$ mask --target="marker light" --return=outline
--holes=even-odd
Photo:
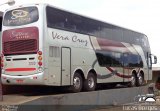
[[[42,62],[38,62],[38,65],[41,66],[42,66]]]
[[[38,51],[38,55],[42,55],[42,51]]]
[[[38,56],[38,60],[41,61],[42,60],[42,56]]]
[[[5,55],[1,54],[1,68],[5,67],[4,66],[4,56]]]

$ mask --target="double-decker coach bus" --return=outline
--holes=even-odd
[[[2,25],[2,20],[3,16],[2,18],[3,15],[2,14],[4,13],[0,12],[0,35],[1,37]]]
[[[2,43],[1,41],[2,49],[2,63],[1,61],[2,69],[2,83],[9,85],[39,85],[62,86],[71,86],[73,92],[78,92],[83,89],[87,91],[93,91],[98,83],[127,83],[131,86],[140,86],[152,79],[151,66],[152,68],[151,53],[147,37],[144,34],[114,25],[80,15],[57,8],[51,6],[47,4],[34,4],[32,5],[21,5],[21,6],[9,9],[4,13],[2,33]]]
[[[1,38],[2,25],[3,12],[0,11],[0,37]],[[0,79],[1,77],[1,64],[0,66]],[[0,62],[1,60],[1,55],[0,57]],[[0,39],[0,43],[1,43],[1,39]],[[1,51],[1,46],[0,49]],[[1,82],[0,84],[1,86]],[[1,89],[0,88],[0,90],[1,90]]]
[[[0,11],[0,37],[1,37],[2,25],[3,12]],[[0,48],[1,50],[1,46]]]

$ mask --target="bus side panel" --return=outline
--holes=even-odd
[[[103,38],[104,39],[93,37],[95,36],[91,36],[90,39],[92,43],[92,45],[94,49],[96,58],[93,62],[92,64],[93,64],[92,66],[95,70],[96,68],[97,74],[97,78],[98,78],[97,82],[100,83],[117,82],[123,82],[123,78],[121,77],[116,75],[118,71],[122,76],[124,72],[123,69],[123,67],[119,65],[120,66],[115,67],[114,65],[114,68],[109,66],[109,65],[106,64],[110,61],[111,58],[107,60],[108,57],[110,57],[105,54],[109,53],[108,54],[113,52],[117,52],[122,49],[119,48],[125,49],[122,47],[118,47],[117,49],[117,43],[114,42]],[[116,53],[119,58],[121,57],[121,54],[120,53]],[[104,65],[100,64],[103,62]]]
[[[57,66],[57,63],[60,63],[60,59],[57,59],[53,57],[49,57],[48,64],[48,78],[49,84],[56,85],[57,86],[58,85],[59,86],[60,85],[61,77],[61,68],[59,64]]]
[[[142,48],[141,47],[137,45],[133,45],[133,46],[141,57],[142,58],[143,66],[142,70],[144,71],[144,80],[151,80],[152,78],[151,76],[150,78],[151,72],[149,70],[147,63],[147,61],[145,57],[145,55]]]

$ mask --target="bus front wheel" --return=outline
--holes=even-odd
[[[144,75],[143,77],[142,73],[140,73],[137,79],[138,79],[137,82],[137,86],[142,86],[144,83]]]

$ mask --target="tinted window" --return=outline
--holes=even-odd
[[[112,40],[112,39],[113,31],[112,33],[113,29],[113,26],[109,24],[106,24],[102,23],[101,28],[100,37],[106,38]]]
[[[143,67],[143,63],[141,57],[139,55],[131,54],[124,54],[123,57],[123,63],[125,67]]]
[[[143,34],[139,33],[126,29],[120,27],[107,23],[102,22],[97,20],[92,19],[79,15],[65,11],[51,7],[47,6],[46,10],[47,16],[47,26],[53,28],[58,28],[64,30],[75,32],[82,33],[95,36],[96,37],[106,38],[111,40],[133,44],[144,46],[146,45],[147,41],[143,40],[144,41],[142,44],[142,38],[139,36],[143,36]]]
[[[96,51],[96,55],[98,60],[99,65],[102,66],[107,67],[105,66],[116,67],[122,67],[120,66],[129,67],[143,67],[143,63],[141,57],[139,55],[131,54],[124,54],[116,52],[104,51]]]
[[[20,8],[9,11],[5,14],[4,18],[3,25],[8,26],[15,26],[24,25],[35,22],[37,21],[39,17],[38,13],[38,9],[35,7],[26,7],[24,8]]]
[[[124,30],[123,33],[123,38],[124,42],[128,43],[132,43],[131,36],[131,32],[127,30]]]
[[[116,41],[120,41],[121,43],[122,39],[123,31],[122,32],[121,28],[114,26],[113,25],[113,29],[112,34],[113,32],[112,36],[113,38],[112,39]]]
[[[98,36],[96,37],[99,37],[99,34],[100,26],[98,21],[84,17],[68,12],[54,8],[48,6],[46,9],[47,15],[47,26],[53,28],[57,28],[70,31],[82,33]]]
[[[128,62],[129,60],[129,65],[130,67],[134,67],[138,66],[139,62],[139,56],[133,54],[129,54],[128,59],[129,59]]]
[[[47,23],[48,27],[52,27],[53,29],[53,27],[64,28],[65,16],[62,12],[57,12],[56,9],[55,9],[48,7],[47,8]]]
[[[122,54],[117,52],[113,52],[103,51],[96,51],[97,58],[100,66],[122,66]]]

